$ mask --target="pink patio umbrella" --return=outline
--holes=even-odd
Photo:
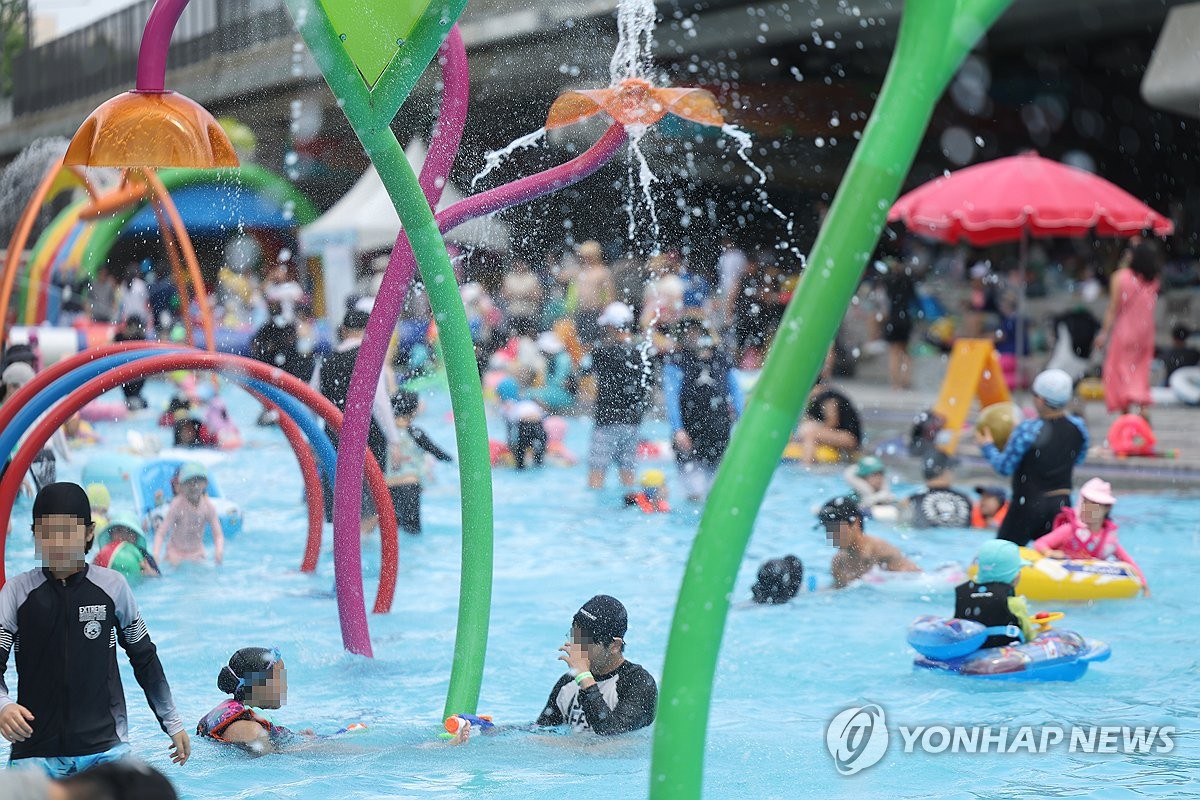
[[[1100,176],[1028,152],[967,167],[929,182],[900,197],[889,211],[888,222],[901,222],[913,233],[947,243],[964,241],[977,247],[1015,241],[1020,242],[1020,303],[1023,316],[1028,238],[1078,237],[1088,235],[1127,237],[1149,231],[1162,237],[1173,233],[1173,222],[1123,190]],[[1022,350],[1022,325],[1017,325],[1017,354]]]

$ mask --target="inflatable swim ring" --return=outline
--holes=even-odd
[[[654,461],[671,459],[673,456],[673,448],[671,442],[664,440],[643,440],[638,442],[636,454],[638,459],[643,460]]]
[[[931,594],[948,594],[957,586],[967,580],[967,574],[959,564],[948,564],[927,572],[903,572],[889,571],[874,567],[863,576],[860,580],[863,585],[882,592],[916,596]]]
[[[1092,401],[1101,401],[1105,399],[1105,394],[1102,380],[1098,378],[1088,377],[1079,381],[1076,391],[1078,396],[1083,400]]]
[[[116,422],[124,420],[128,415],[128,409],[123,402],[109,402],[95,401],[83,407],[79,412],[82,419],[88,422]]]
[[[106,567],[122,574],[131,587],[139,586],[143,578],[142,566],[143,560],[142,552],[134,545],[128,542],[116,541],[109,544],[98,552],[93,562],[95,566]]]
[[[1139,414],[1123,414],[1114,421],[1107,434],[1108,443],[1113,452],[1119,456],[1154,456],[1157,442],[1156,437],[1148,421]]]
[[[1189,405],[1200,405],[1200,367],[1181,367],[1173,372],[1168,380],[1169,387],[1180,401]]]
[[[1104,599],[1124,599],[1134,597],[1144,588],[1133,568],[1124,562],[1089,559],[1060,560],[1046,557],[1031,548],[1021,548],[1021,557],[1033,563],[1021,569],[1018,593],[1033,601],[1082,601]],[[974,578],[978,566],[973,563],[968,570],[969,577]]]
[[[987,680],[1030,681],[1073,681],[1083,677],[1092,661],[1105,661],[1111,654],[1109,646],[1101,641],[1088,639],[1070,630],[1044,630],[1029,642],[1017,645],[979,649],[989,635],[985,626],[973,621],[921,616],[910,625],[906,641],[918,654],[913,667]]]
[[[837,464],[843,460],[843,452],[835,448],[825,445],[818,445],[814,451],[815,463],[822,464]],[[787,462],[798,463],[803,461],[803,446],[797,442],[789,442],[784,451],[782,459]],[[848,460],[851,454],[845,454]]]
[[[899,509],[896,505],[888,504],[880,504],[878,505],[870,506],[867,510],[871,518],[878,521],[893,523],[898,521],[900,516]]]

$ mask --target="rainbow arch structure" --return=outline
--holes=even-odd
[[[314,413],[335,431],[341,428],[342,414],[328,399],[282,370],[248,358],[164,344],[144,343],[122,343],[88,351],[59,362],[36,376],[0,408],[0,453],[16,452],[0,484],[0,507],[11,509],[22,480],[36,453],[68,417],[104,392],[130,380],[181,368],[217,371],[278,406],[299,428],[330,474],[337,456],[328,436],[315,424]],[[357,536],[334,541],[334,566],[338,589],[338,608],[344,636],[371,653],[362,587],[361,542]],[[382,559],[375,613],[387,612],[392,602],[398,570],[398,535],[396,523],[387,515],[380,516]],[[390,502],[383,474],[376,463],[367,466],[367,480],[377,505]],[[0,536],[0,586],[4,580],[4,546],[7,536]],[[305,558],[316,556],[311,530]],[[309,494],[310,502],[320,502],[320,491]]]
[[[57,321],[60,309],[55,284],[61,281],[73,282],[94,276],[107,257],[112,247],[138,212],[153,200],[149,193],[107,216],[90,221],[80,216],[95,201],[93,196],[74,202],[58,214],[34,245],[17,287],[17,322],[28,325]],[[317,212],[308,199],[282,178],[256,164],[217,170],[197,169],[163,169],[156,173],[168,193],[192,186],[230,186],[232,191],[253,193],[281,208],[290,208],[297,225],[307,224],[317,217]]]

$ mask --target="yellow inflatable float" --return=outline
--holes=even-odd
[[[1082,601],[1108,599],[1125,599],[1137,596],[1144,588],[1133,568],[1124,562],[1093,559],[1066,560],[1049,558],[1030,548],[1021,548],[1021,557],[1032,563],[1022,568],[1016,592],[1032,601]],[[972,564],[968,571],[969,578],[974,579],[978,565]]]
[[[814,452],[816,464],[834,464],[853,461],[857,457],[855,453],[844,452],[827,445],[817,445]],[[783,461],[790,463],[802,462],[804,453],[802,444],[792,441],[786,446],[782,457]]]

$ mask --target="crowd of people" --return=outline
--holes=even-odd
[[[667,477],[661,469],[638,470],[645,418],[658,412],[665,419],[683,493],[693,503],[705,499],[751,389],[742,379],[763,364],[799,274],[799,266],[768,250],[746,253],[727,240],[711,273],[694,268],[678,252],[609,264],[601,244],[589,241],[536,267],[517,259],[498,281],[467,281],[460,287],[480,370],[506,434],[493,445],[493,461],[527,471],[567,456],[555,420],[561,415],[591,416],[586,486],[600,491],[614,469],[627,506],[649,514],[671,512]],[[192,748],[129,585],[106,566],[118,548],[135,549],[144,575],[159,574],[159,564],[208,558],[203,531],[212,529],[214,561],[224,558],[220,521],[206,495],[207,473],[196,463],[181,468],[171,502],[149,541],[136,520],[108,513],[104,488],[56,482],[53,445],[31,477],[35,541],[44,566],[11,579],[0,591],[0,734],[13,744],[13,762],[40,767],[49,780],[123,759],[129,752],[123,714],[107,713],[122,694],[111,647],[62,670],[63,649],[117,641],[125,650],[180,765]],[[900,547],[867,530],[877,521],[921,528],[986,528],[998,534],[979,551],[977,576],[956,589],[955,616],[1014,631],[988,640],[994,644],[1032,638],[1028,610],[1016,592],[1021,562],[1016,546],[1030,546],[1049,558],[1110,558],[1136,564],[1117,540],[1112,487],[1097,478],[1086,482],[1072,504],[1074,471],[1088,453],[1088,427],[1067,408],[1082,374],[1051,367],[1031,384],[1035,416],[1020,422],[1000,448],[984,426],[977,436],[983,456],[999,476],[1011,476],[1011,488],[980,483],[972,494],[955,487],[956,460],[936,448],[917,454],[924,485],[908,497],[898,497],[885,463],[865,448],[867,432],[853,399],[832,383],[840,346],[831,349],[789,446],[789,457],[805,463],[840,462],[852,493],[826,501],[816,514],[833,552],[832,588],[845,589],[871,572],[921,572]],[[303,379],[342,410],[377,285],[351,298],[330,351],[317,354],[309,300],[287,262],[279,261],[261,283],[225,269],[214,300],[223,320],[256,323],[250,354]],[[653,722],[658,688],[645,668],[624,659],[627,609],[613,597],[598,594],[578,609],[560,657],[567,667],[534,723],[611,735],[643,728]],[[380,514],[394,514],[402,531],[419,535],[426,459],[454,460],[420,428],[421,396],[406,386],[437,361],[437,335],[419,288],[412,295],[371,403],[368,449],[385,474],[393,507],[381,510],[364,490],[361,507],[363,535],[375,529]],[[1072,358],[1102,350],[1109,409],[1136,412],[1147,407],[1160,259],[1152,242],[1134,245],[1111,278],[1109,311],[1090,330],[1083,313],[1053,321]],[[219,668],[217,684],[225,698],[197,724],[198,736],[263,754],[341,735],[289,730],[260,712],[286,704],[287,672],[280,651],[252,646],[239,649]],[[919,260],[885,254],[866,274],[862,290],[874,326],[869,334],[887,353],[892,388],[912,387],[911,339],[937,311],[920,289]],[[181,312],[161,291],[163,281],[141,266],[119,276],[103,271],[94,284],[86,311],[94,321],[117,323],[120,340],[178,336]],[[996,341],[1002,357],[1020,357],[1029,339],[1017,305],[984,263],[974,265],[965,327],[997,314]],[[781,604],[818,585],[798,557],[789,555],[763,563],[751,592],[756,604]],[[192,400],[180,398],[165,412],[177,447],[221,446],[219,423],[197,418]],[[2,369],[5,396],[32,380],[37,360],[10,346]],[[62,632],[61,604],[78,600],[96,612]],[[1195,366],[1183,329],[1167,358],[1176,370]],[[15,654],[22,696],[10,697],[2,674]],[[129,410],[145,408],[141,381],[122,387]],[[63,706],[82,684],[96,709]],[[480,720],[464,717],[451,741],[463,744]],[[45,637],[36,665],[26,643]],[[333,510],[331,476],[326,476],[326,512]],[[87,564],[93,544],[107,556]],[[56,580],[70,597],[47,590]]]
[[[0,736],[11,743],[10,770],[0,773],[0,786],[6,797],[47,796],[50,780],[72,782],[77,774],[94,771],[92,781],[125,783],[119,798],[144,790],[147,797],[175,797],[169,783],[159,773],[131,760],[124,692],[116,665],[116,644],[124,650],[163,732],[170,738],[171,760],[182,767],[191,757],[192,743],[129,583],[119,572],[86,561],[98,535],[90,495],[78,484],[57,481],[40,489],[34,501],[32,533],[41,565],[9,579],[0,590]],[[529,728],[564,725],[605,737],[637,730],[654,722],[658,687],[648,671],[623,656],[629,615],[620,600],[597,594],[574,614],[568,639],[560,649],[567,671],[552,689],[546,705]],[[245,647],[238,650],[217,670],[217,688],[230,698],[221,701],[195,726],[197,736],[260,754],[337,736],[365,727],[358,723],[322,736],[309,729],[293,731],[268,719],[261,710],[284,707],[288,688],[285,661],[277,649]],[[15,656],[20,695],[12,697],[5,676],[10,655]],[[472,725],[466,716],[451,743],[467,742]],[[192,489],[203,486],[184,475],[184,504],[193,503]]]

